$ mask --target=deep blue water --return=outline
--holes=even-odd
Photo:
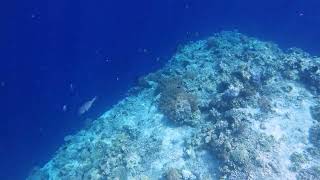
[[[162,67],[175,50],[178,44],[206,37],[214,32],[237,29],[241,32],[265,40],[277,42],[282,48],[297,46],[315,55],[320,55],[320,3],[315,0],[304,1],[300,0],[271,0],[266,3],[250,0],[246,1],[228,0],[151,0],[131,1],[127,0],[67,1],[44,1],[7,2],[1,7],[0,55],[0,122],[0,179],[9,180],[22,179],[26,177],[34,165],[42,165],[52,157],[57,149],[63,142],[63,137],[74,132],[85,126],[86,118],[95,118],[125,96],[126,90],[135,84],[138,77]],[[85,101],[95,96],[99,98],[90,112],[83,117],[77,116],[77,108]],[[67,105],[67,112],[62,110],[63,105]]]

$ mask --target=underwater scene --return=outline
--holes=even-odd
[[[81,1],[74,2],[68,1],[9,2],[3,7],[2,54],[0,69],[1,124],[0,129],[0,180],[218,180],[320,180],[320,1],[281,0],[277,1],[193,0],[137,1],[113,0]]]

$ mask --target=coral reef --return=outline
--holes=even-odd
[[[320,105],[318,105],[310,107],[310,111],[313,118],[314,119],[318,121],[320,124]]]
[[[315,146],[319,148],[320,148],[320,123],[318,123],[316,124],[310,128],[309,133],[310,142]]]
[[[170,168],[172,169],[169,169],[165,176],[167,180],[182,180],[182,176],[180,172],[178,172],[180,171],[174,168]]]
[[[174,77],[169,79],[168,78],[164,78],[159,81],[159,85],[157,91],[161,93],[161,96],[159,100],[159,109],[171,120],[177,123],[182,124],[186,123],[191,125],[196,124],[200,117],[200,112],[198,108],[197,103],[196,96],[192,95],[191,93],[187,93],[183,85],[183,80],[179,77]]]
[[[319,176],[320,178],[320,166],[316,166],[306,169],[302,170],[297,176],[297,180],[316,180],[320,179]]]
[[[181,45],[164,68],[139,79],[139,86],[132,88],[129,95],[93,122],[89,128],[65,138],[66,142],[51,160],[42,167],[33,171],[28,179],[90,179],[94,180],[115,179],[153,179],[184,180],[203,179],[207,180],[226,179],[230,180],[251,179],[280,179],[315,180],[320,178],[319,162],[320,158],[320,110],[319,106],[320,80],[320,58],[315,57],[295,47],[284,51],[271,42],[263,42],[234,31],[225,31],[215,34],[207,39]]]

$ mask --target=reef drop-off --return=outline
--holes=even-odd
[[[80,180],[135,179],[202,180],[228,179],[232,180],[255,179],[288,179],[307,180],[320,179],[320,58],[314,57],[299,49],[293,48],[283,51],[275,44],[248,37],[235,31],[223,31],[203,40],[192,42],[180,47],[175,54],[162,69],[139,79],[139,86],[132,88],[130,94],[92,123],[90,127],[65,138],[65,143],[57,152],[50,161],[40,168],[34,169],[27,180]]]

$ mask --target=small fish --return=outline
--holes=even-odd
[[[84,103],[78,110],[78,114],[81,115],[87,112],[92,106],[95,101],[96,101],[97,97],[96,95],[94,98]]]

